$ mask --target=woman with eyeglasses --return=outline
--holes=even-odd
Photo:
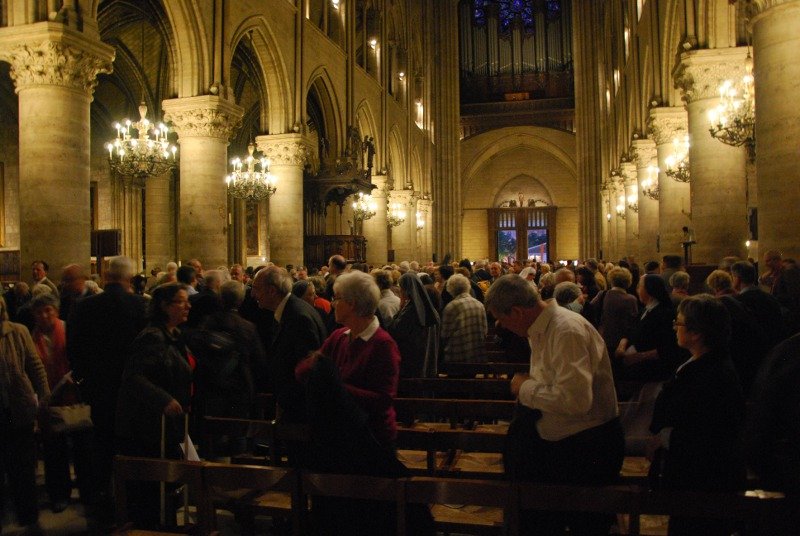
[[[673,378],[665,383],[656,401],[650,430],[653,435],[648,443],[648,456],[651,460],[650,478],[653,485],[666,489],[724,492],[744,489],[745,470],[739,437],[745,414],[745,401],[736,371],[729,355],[731,331],[730,315],[724,305],[716,298],[709,295],[700,295],[685,298],[679,306],[674,328],[677,344],[692,356],[679,366]],[[730,535],[736,528],[728,523],[714,520],[671,516],[668,535]]]
[[[117,432],[120,453],[133,456],[161,458],[162,422],[163,417],[164,456],[169,459],[180,459],[182,455],[180,447],[184,440],[184,412],[188,412],[191,396],[193,363],[179,327],[187,321],[190,307],[186,285],[171,283],[156,287],[150,305],[150,323],[132,343],[122,380],[117,408]],[[141,529],[158,525],[159,508],[157,488],[138,483],[131,491],[131,518]]]

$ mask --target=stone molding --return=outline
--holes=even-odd
[[[629,186],[638,184],[638,179],[636,165],[632,162],[625,162],[620,165],[624,185],[627,187]]]
[[[25,43],[17,45],[2,55],[2,59],[11,63],[10,75],[15,85],[17,94],[23,88],[33,86],[60,86],[81,91],[91,98],[98,81],[97,76],[102,73],[106,74],[111,73],[114,54],[97,54],[74,45],[56,41],[45,40],[37,43]]]
[[[390,190],[388,202],[391,203],[399,203],[406,206],[413,206],[415,199],[415,192],[412,190]]]
[[[726,80],[738,81],[746,74],[745,65],[745,60],[747,53],[747,47],[737,47],[724,49],[692,50],[681,54],[681,61],[673,71],[674,87],[681,90],[682,100],[687,104],[697,101],[719,97],[718,88]]]
[[[758,13],[762,13],[767,10],[776,7],[784,5],[792,4],[796,4],[800,5],[800,1],[796,0],[750,0],[749,4],[756,9]]]
[[[637,168],[646,168],[653,163],[653,161],[657,156],[656,146],[654,141],[650,139],[641,139],[631,141],[631,150],[633,154]]]
[[[256,144],[259,150],[263,152],[264,156],[270,159],[272,165],[298,166],[303,167],[308,161],[312,152],[312,145],[309,139],[301,134],[292,133],[288,134],[261,135],[256,137]]]
[[[165,121],[171,121],[180,138],[206,137],[216,138],[228,142],[234,131],[240,127],[244,111],[241,107],[217,96],[198,96],[192,97],[163,100],[162,105]]]
[[[388,180],[388,176],[379,174],[380,175],[372,175],[371,180],[372,184],[376,186],[372,191],[370,195],[376,199],[387,199],[389,193],[387,188]]]
[[[669,107],[663,107],[659,108],[652,108],[647,121],[648,133],[655,142],[656,146],[671,143],[674,137],[688,133],[688,116],[685,108]]]
[[[428,199],[419,199],[417,202],[417,210],[422,213],[427,214],[429,213],[432,207],[432,200]]]

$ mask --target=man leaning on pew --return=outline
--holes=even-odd
[[[504,328],[530,340],[530,374],[514,374],[510,389],[519,402],[509,429],[504,459],[505,469],[510,479],[553,484],[602,485],[613,483],[618,477],[624,456],[624,436],[617,414],[617,402],[609,357],[604,341],[590,323],[577,313],[542,300],[535,288],[518,275],[510,274],[500,278],[490,287],[484,305]],[[607,534],[613,519],[608,516],[592,514],[550,514],[537,512],[522,518],[521,528],[543,534],[562,534],[567,528],[574,534]]]

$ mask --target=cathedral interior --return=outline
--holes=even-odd
[[[691,239],[692,263],[714,264],[727,254],[758,259],[758,252],[777,249],[789,256],[800,256],[800,222],[788,216],[800,197],[795,177],[800,166],[800,33],[800,0],[2,0],[0,12],[0,278],[17,281],[34,259],[46,259],[56,280],[69,262],[97,268],[101,258],[122,253],[146,271],[174,260],[201,259],[206,266],[273,263],[320,266],[332,252],[377,265],[405,260],[480,259],[562,261],[592,257],[614,260],[631,255],[638,263],[682,252],[682,245]]]

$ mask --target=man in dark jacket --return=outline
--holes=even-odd
[[[116,257],[111,259],[105,278],[104,292],[78,301],[74,305],[68,322],[67,339],[67,353],[76,380],[81,382],[81,394],[91,406],[94,427],[95,493],[99,494],[98,501],[109,497],[113,457],[115,453],[115,419],[118,394],[130,344],[145,325],[145,298],[130,292],[130,281],[133,274],[132,261],[126,257]]]

